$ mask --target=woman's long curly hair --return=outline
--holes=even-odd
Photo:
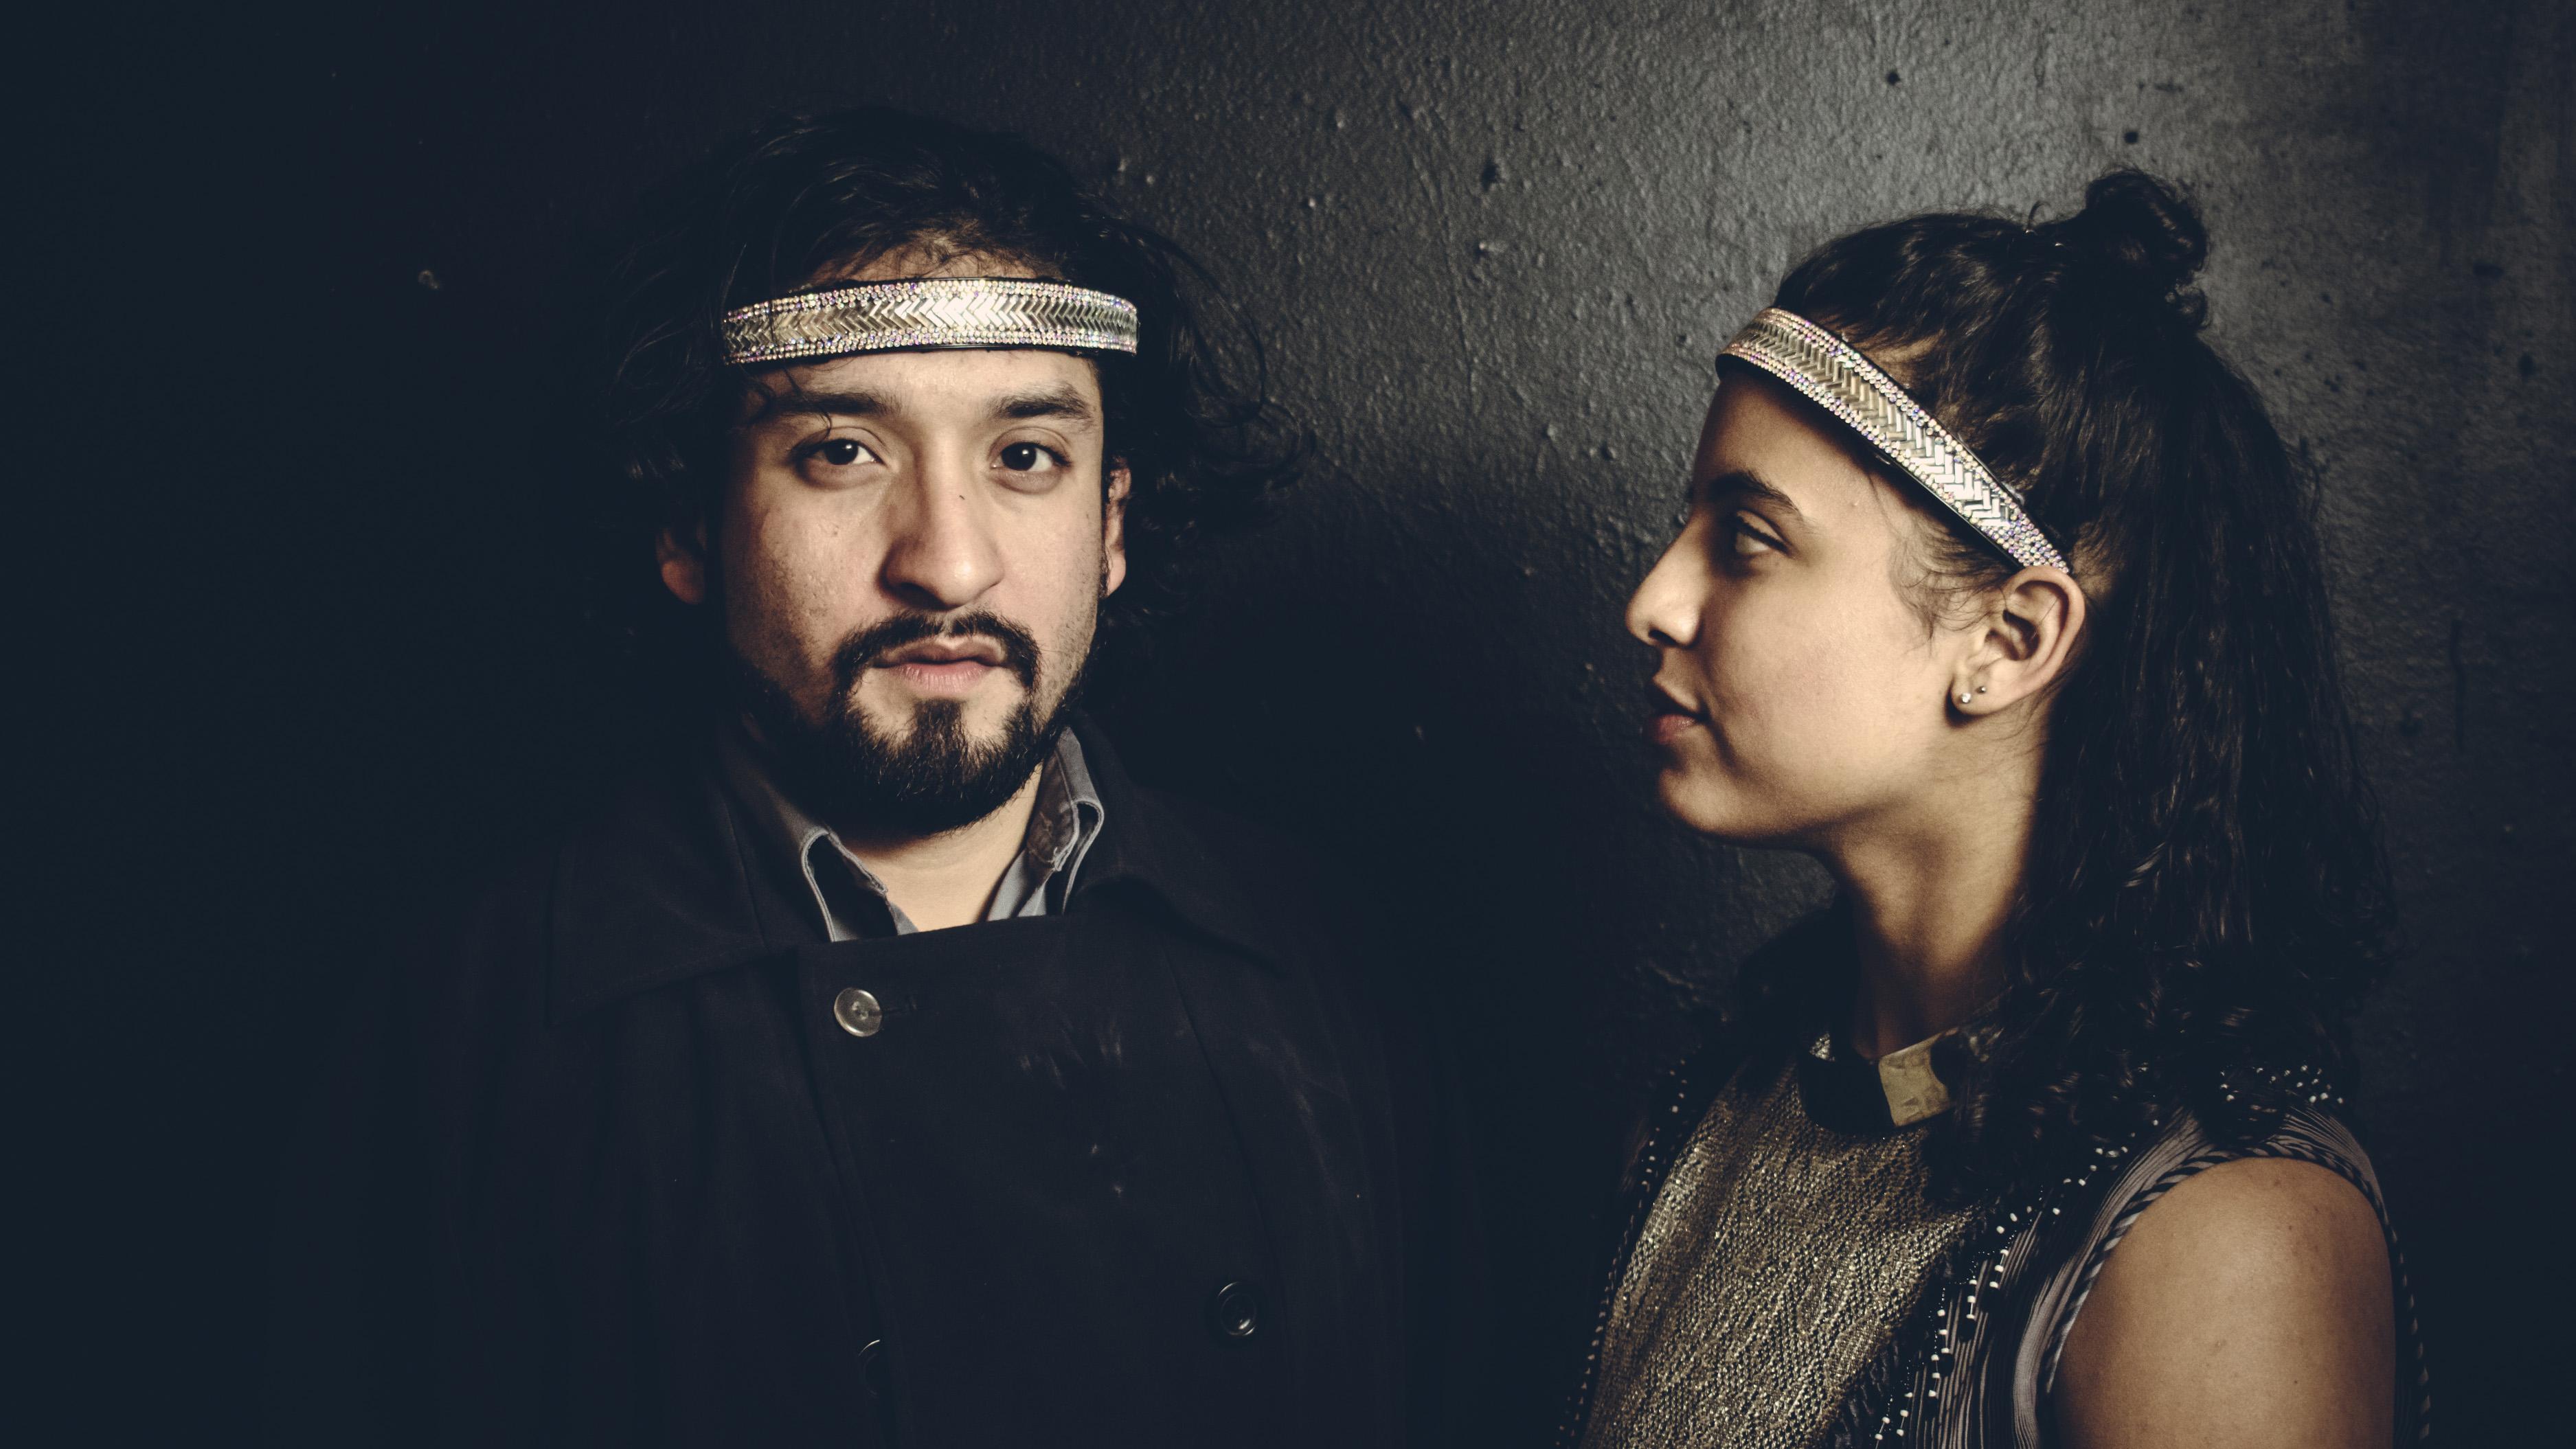
[[[2343,1025],[2387,955],[2392,913],[2374,812],[2341,693],[2310,490],[2253,389],[2201,336],[2206,306],[2191,284],[2206,255],[2207,235],[2192,204],[2157,178],[2124,169],[2094,181],[2079,214],[2037,226],[1976,215],[1928,214],[1833,241],[1786,278],[1775,304],[1831,327],[1882,364],[1999,476],[2024,490],[2034,519],[2070,558],[2090,607],[2077,661],[2052,700],[2029,866],[2006,942],[2006,985],[1954,1054],[1965,1083],[1931,1145],[1936,1190],[1953,1199],[2004,1188],[2187,1108],[2223,1139],[2265,1131],[2292,1095],[2274,1076],[2304,1065],[2346,1081]],[[1929,620],[1999,584],[2017,567],[1952,525],[1906,584]],[[1796,961],[1768,955],[1745,973],[1753,1018],[1815,993]]]
[[[712,524],[750,370],[726,362],[718,323],[727,311],[810,287],[889,255],[984,256],[1127,299],[1139,308],[1137,353],[1098,355],[1108,458],[1131,469],[1125,531],[1130,580],[1103,610],[1109,625],[1170,605],[1175,565],[1196,536],[1254,521],[1273,492],[1294,480],[1303,448],[1268,399],[1259,340],[1196,261],[1168,238],[1122,217],[1057,159],[1024,140],[884,108],[779,116],[714,151],[646,202],[632,242],[605,280],[604,428],[619,487],[617,535],[600,554],[624,619],[682,618],[651,579],[651,534]]]

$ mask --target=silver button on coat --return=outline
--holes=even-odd
[[[883,1026],[883,1011],[878,999],[865,989],[847,988],[838,993],[833,1002],[833,1013],[839,1025],[853,1036],[864,1038],[877,1034]]]

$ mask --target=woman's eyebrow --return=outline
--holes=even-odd
[[[1803,522],[1803,514],[1796,504],[1783,492],[1750,470],[1734,469],[1712,477],[1705,485],[1712,502],[1721,498],[1744,497],[1759,499],[1771,504],[1792,518]]]

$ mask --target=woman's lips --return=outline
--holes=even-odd
[[[1645,729],[1648,740],[1659,746],[1668,746],[1692,731],[1707,726],[1707,716],[1689,707],[1680,696],[1659,682],[1649,684],[1645,692],[1650,710]]]
[[[1667,705],[1649,716],[1646,727],[1648,739],[1659,746],[1671,745],[1690,732],[1704,727],[1704,721],[1695,715],[1684,712]]]

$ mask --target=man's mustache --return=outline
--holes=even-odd
[[[831,666],[840,693],[846,696],[866,669],[875,666],[887,653],[922,641],[941,638],[985,638],[1000,649],[1002,666],[1011,670],[1025,688],[1034,690],[1040,661],[1040,647],[1030,631],[987,610],[950,615],[901,614],[851,633],[835,651]]]

